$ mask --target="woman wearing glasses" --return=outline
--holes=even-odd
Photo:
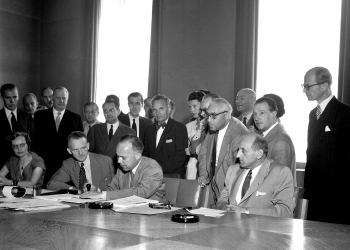
[[[11,156],[0,171],[0,181],[2,185],[16,185],[31,188],[35,185],[38,189],[42,187],[43,183],[44,175],[46,167],[42,158],[35,153],[30,151],[31,141],[28,134],[23,132],[15,132],[6,138],[11,142],[14,155]],[[5,178],[9,173],[10,179]]]

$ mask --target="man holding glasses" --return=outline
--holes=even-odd
[[[238,119],[231,116],[232,108],[228,101],[222,98],[213,98],[210,103],[205,115],[210,129],[203,142],[198,156],[199,166],[198,164],[199,174],[198,182],[203,188],[206,184],[211,186],[209,198],[209,206],[214,208],[217,201],[224,186],[225,178],[228,168],[235,163],[238,146],[240,141],[243,136],[249,133],[248,129]]]

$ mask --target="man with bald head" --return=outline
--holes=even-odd
[[[348,207],[340,203],[347,197],[348,183],[350,172],[349,164],[350,158],[350,107],[339,101],[333,96],[331,91],[332,77],[328,69],[321,67],[315,67],[306,72],[304,79],[303,90],[309,101],[317,101],[317,106],[309,114],[307,157],[305,172],[305,179],[304,183],[305,191],[304,198],[309,200],[308,213],[308,219],[312,220],[336,223],[350,224],[350,215],[348,211]],[[330,203],[326,201],[336,201],[337,203]]]
[[[241,113],[241,114],[238,118],[249,130],[253,130],[254,128],[253,112],[254,106],[256,99],[256,95],[254,91],[254,90],[247,88],[243,88],[237,93],[236,100],[235,104],[236,102],[237,111]]]
[[[239,142],[243,136],[249,133],[248,129],[238,119],[231,116],[232,112],[232,107],[227,100],[220,98],[214,98],[209,102],[209,106],[205,112],[205,116],[208,122],[209,130],[203,142],[202,142],[200,151],[198,155],[198,159],[199,163],[198,167],[199,171],[199,175],[198,182],[201,186],[210,185],[209,206],[214,207],[224,186],[225,178],[228,168],[235,163],[238,146]]]

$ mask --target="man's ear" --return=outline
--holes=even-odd
[[[256,151],[257,155],[256,153],[257,159],[259,159],[260,160],[263,156],[264,153],[262,149],[260,149]]]
[[[71,148],[67,148],[67,152],[70,154],[72,154],[71,150],[69,149]]]
[[[89,143],[87,143],[87,150],[89,150]]]

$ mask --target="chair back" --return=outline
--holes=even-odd
[[[165,199],[175,206],[180,207],[190,207],[195,208],[202,207],[206,207],[207,203],[206,194],[206,189],[201,187],[196,180],[188,180],[184,179],[168,178],[164,177],[163,179],[165,183],[165,188],[166,192]]]
[[[305,192],[304,188],[298,187],[294,187],[293,201],[295,202],[296,206],[294,212],[293,218],[300,219],[304,219],[304,221],[307,217],[307,214],[308,200],[304,199],[303,200],[304,190]]]

